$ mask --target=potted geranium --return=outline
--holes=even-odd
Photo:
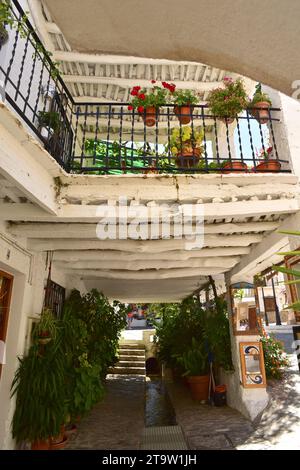
[[[187,168],[196,167],[200,159],[203,149],[202,143],[204,136],[204,132],[202,127],[196,128],[197,127],[192,128],[191,126],[185,126],[181,128],[173,128],[170,138],[170,143],[169,147],[172,154],[176,157],[175,160],[177,166]]]
[[[191,120],[191,116],[193,112],[194,106],[198,101],[198,99],[191,90],[176,90],[172,95],[172,101],[174,104],[174,112],[178,119],[181,124],[188,124]]]
[[[257,159],[259,162],[253,170],[257,172],[276,172],[280,171],[281,167],[281,163],[276,159],[272,158],[273,147],[269,146],[268,148],[260,150],[260,153],[257,153]]]
[[[262,92],[261,85],[260,83],[256,85],[256,89],[252,99],[249,103],[250,112],[257,120],[259,123],[263,124],[267,123],[269,119],[269,109],[272,104],[271,100],[268,94]]]
[[[129,111],[136,110],[142,117],[146,126],[153,127],[156,123],[158,118],[159,108],[166,103],[168,93],[175,90],[175,85],[169,84],[162,82],[162,87],[155,85],[156,81],[151,79],[152,88],[142,88],[139,86],[134,86],[130,93],[133,98],[130,105],[128,107]]]
[[[229,77],[223,77],[224,88],[220,87],[211,91],[208,96],[207,103],[212,114],[228,124],[232,123],[238,114],[239,115],[247,106],[247,96],[242,79],[238,79],[235,81]]]

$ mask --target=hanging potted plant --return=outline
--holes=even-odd
[[[57,326],[56,328],[56,320],[51,310],[45,307],[42,311],[39,322],[37,324],[34,331],[34,336],[36,337],[39,344],[46,344],[50,342],[54,338],[55,338]]]
[[[229,173],[233,171],[236,173],[237,172],[246,172],[248,169],[247,164],[239,160],[233,161],[235,160],[226,160],[222,162],[222,173]]]
[[[205,348],[204,341],[197,341],[193,336],[190,348],[180,356],[177,356],[177,361],[184,369],[183,377],[185,376],[192,395],[193,399],[198,400],[208,400],[209,388],[209,371],[208,354]]]
[[[197,104],[198,99],[191,90],[176,90],[172,95],[172,101],[174,104],[174,112],[178,119],[181,124],[188,124],[191,120],[192,114],[194,109],[193,105]]]
[[[281,168],[281,164],[277,159],[273,158],[272,157],[273,148],[274,147],[270,146],[266,149],[261,149],[260,153],[257,154],[257,158],[260,163],[257,164],[255,168],[253,168],[253,171],[258,172],[279,172]]]
[[[12,28],[16,22],[17,24],[17,22],[13,15],[10,4],[7,0],[2,0],[0,3],[0,46],[2,46],[7,43],[9,36],[8,32],[6,28],[6,25],[10,25]]]
[[[142,117],[146,126],[152,127],[156,124],[158,117],[159,112],[159,108],[166,103],[168,92],[175,89],[175,85],[169,84],[163,81],[163,87],[155,85],[156,81],[152,80],[152,88],[142,88],[138,86],[133,87],[130,94],[133,97],[131,103],[128,107],[128,111],[137,110],[138,114]]]
[[[250,113],[255,117],[257,121],[263,124],[267,123],[269,120],[269,109],[272,104],[271,100],[267,94],[262,92],[261,85],[260,83],[256,85],[256,89],[252,99],[249,103]]]
[[[203,148],[202,144],[204,136],[204,132],[202,127],[198,128],[189,126],[185,126],[181,128],[173,128],[170,138],[170,144],[167,148],[167,151],[169,147],[173,156],[174,154],[177,167],[189,168],[196,167],[198,163],[203,152]]]
[[[247,107],[247,96],[242,79],[238,79],[234,81],[229,77],[224,77],[223,81],[224,85],[224,88],[218,88],[211,91],[208,96],[207,103],[212,114],[227,124],[232,123],[237,116]]]
[[[40,111],[38,114],[38,119],[40,134],[41,132],[42,137],[48,140],[55,134],[59,132],[61,125],[60,117],[58,112],[44,111]]]

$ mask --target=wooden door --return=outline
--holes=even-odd
[[[6,337],[9,317],[9,310],[11,297],[13,280],[13,276],[4,272],[0,271],[0,340],[4,342],[6,341]],[[0,364],[0,377],[1,379],[2,364]]]

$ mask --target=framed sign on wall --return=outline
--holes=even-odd
[[[257,341],[258,342],[240,342],[239,346],[240,350],[241,367],[242,377],[242,384],[244,388],[266,388],[266,379],[264,362],[263,351],[261,342]]]

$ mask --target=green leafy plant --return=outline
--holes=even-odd
[[[177,361],[181,366],[184,371],[182,375],[185,376],[197,376],[206,375],[209,369],[208,358],[208,353],[206,349],[203,341],[198,341],[193,337],[191,340],[191,344],[188,350],[187,350],[181,355],[176,355],[174,356]]]
[[[202,127],[196,128],[197,127],[192,128],[191,126],[184,126],[180,128],[174,128],[171,133],[169,146],[167,146],[167,150],[170,149],[173,155],[177,155],[184,151],[194,152],[197,148],[202,154],[203,150],[202,144],[204,136],[204,132]]]
[[[40,128],[45,127],[51,129],[55,132],[57,132],[60,130],[61,124],[59,113],[55,112],[51,112],[41,111],[38,114],[38,119]]]
[[[218,88],[211,91],[208,96],[207,103],[213,115],[222,118],[234,118],[246,109],[248,103],[246,91],[242,80],[238,79],[235,81],[228,77],[223,78],[224,88]]]
[[[284,369],[289,366],[289,361],[283,349],[282,342],[278,341],[273,335],[268,335],[263,331],[261,339],[263,350],[266,375],[268,379],[281,379]]]
[[[271,107],[272,103],[272,102],[268,94],[263,92],[262,91],[261,85],[262,84],[258,83],[255,88],[255,92],[252,98],[252,100],[250,100],[248,106],[251,107],[255,107],[257,103],[262,102],[268,102],[270,105]]]
[[[192,90],[176,90],[172,95],[172,101],[176,106],[193,105],[197,104],[198,100],[198,97],[194,94]]]
[[[56,436],[60,433],[60,429],[65,417],[65,364],[62,350],[61,335],[57,334],[55,340],[42,347],[36,343],[31,347],[27,356],[19,360],[19,366],[16,372],[12,385],[12,396],[16,395],[16,405],[12,423],[12,436],[19,442],[23,440],[28,440],[32,442],[39,440],[45,440],[52,436]]]

